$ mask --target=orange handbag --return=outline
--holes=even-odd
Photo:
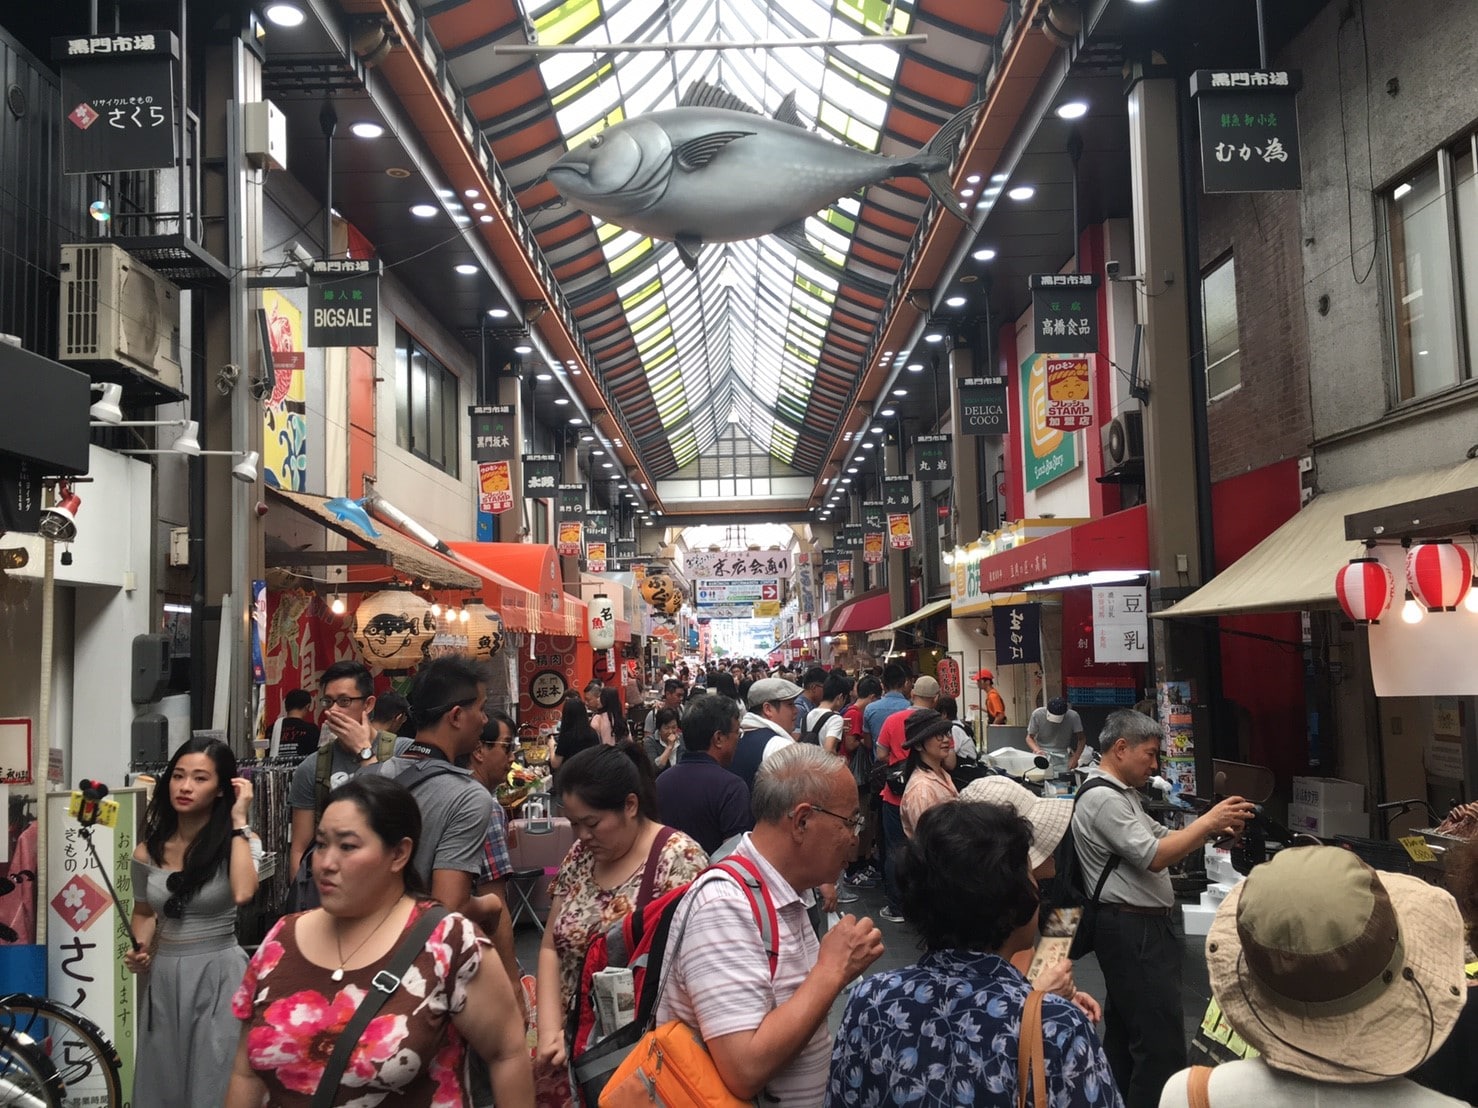
[[[681,1021],[672,1020],[645,1034],[613,1074],[600,1095],[598,1108],[652,1108],[655,1104],[671,1108],[749,1108],[755,1102],[738,1099],[726,1087],[703,1040],[695,1030]]]
[[[1034,1108],[1048,1108],[1048,1100],[1042,1020],[1042,1005],[1045,993],[1033,989],[1026,1000],[1020,1024],[1018,1048],[1018,1081],[1017,1108],[1027,1108],[1029,1084]]]

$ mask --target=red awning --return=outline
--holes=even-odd
[[[890,594],[886,588],[861,594],[833,609],[825,618],[822,629],[822,634],[831,635],[843,633],[865,633],[883,627],[892,620]]]
[[[1027,585],[1056,578],[1101,571],[1148,571],[1148,556],[1146,507],[1142,505],[1074,526],[983,559],[978,563],[981,592],[999,593],[1016,591]]]
[[[500,613],[506,626],[514,630],[567,634],[575,633],[565,625],[573,622],[574,614],[566,602],[572,599],[564,594],[554,547],[545,544],[456,542],[448,544],[459,559],[457,564],[481,570],[489,580],[511,586],[503,589],[503,606]]]

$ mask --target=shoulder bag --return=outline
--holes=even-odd
[[[424,947],[434,929],[449,913],[445,907],[435,903],[424,910],[393,952],[388,966],[375,975],[372,988],[362,999],[353,1016],[339,1036],[334,1050],[327,1063],[310,1104],[310,1108],[330,1108],[347,1065],[367,1026],[385,1003],[400,987],[401,979]]]
[[[1187,1080],[1187,1097],[1190,1108],[1210,1108],[1209,1091],[1209,1083],[1214,1067],[1204,1066],[1194,1066],[1189,1069]]]
[[[1048,1108],[1048,1099],[1042,1019],[1042,1004],[1046,994],[1033,988],[1028,994],[1023,1010],[1019,1028],[1016,1108],[1027,1108],[1029,1087],[1031,1095],[1030,1103],[1036,1108]]]

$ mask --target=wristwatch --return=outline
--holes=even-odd
[[[251,842],[251,833],[249,827],[234,827],[231,832],[232,836],[239,837]]]
[[[358,752],[358,759],[363,762],[369,762],[374,756],[374,745],[372,744]]]

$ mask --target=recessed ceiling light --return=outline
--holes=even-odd
[[[967,303],[967,298],[962,295],[952,295],[945,300],[946,306],[957,308],[963,306]]]
[[[396,166],[386,167],[385,174],[395,179],[407,179],[412,176],[411,170]]]
[[[600,456],[605,454],[604,450],[600,448],[596,448],[591,451],[592,455]]]
[[[890,418],[896,415],[896,409],[889,407],[890,408],[885,408],[880,411],[880,415],[886,418]]]
[[[463,196],[468,199],[476,199],[480,194],[479,190],[470,188],[465,190],[464,191]]]
[[[455,223],[459,226],[469,226],[472,221],[470,217],[462,214],[458,214],[453,216]]]
[[[479,222],[484,223],[484,224],[493,222],[493,216],[489,214],[484,214],[479,217]]]
[[[583,434],[581,437],[581,441],[586,442],[590,442],[594,441],[594,436],[590,434]]]
[[[931,343],[939,343],[943,341],[944,337],[943,333],[937,332],[929,332],[924,335],[925,341]]]
[[[983,262],[993,260],[997,254],[996,250],[989,248],[982,248],[973,252],[972,257],[974,260]]]
[[[852,466],[847,469],[848,474],[854,474],[859,472],[858,467]]]
[[[966,179],[967,183],[972,184],[976,184],[980,182],[981,178],[981,174],[969,174]]]
[[[1056,114],[1061,118],[1067,120],[1075,120],[1083,117],[1088,112],[1088,104],[1084,101],[1070,101],[1062,104],[1056,110]]]
[[[489,309],[488,314],[491,318],[500,319],[507,318],[510,314],[509,310],[505,308],[498,307]]]
[[[864,441],[862,444],[862,449],[869,450],[873,449],[874,444],[870,441]]]
[[[1001,183],[1007,180],[1007,174],[1002,173],[992,174],[991,181],[995,183]]]
[[[527,354],[531,353],[533,349],[531,345],[527,343],[520,343],[514,347],[514,351],[519,354]]]
[[[487,206],[484,202],[479,201],[472,204],[473,211],[484,212]]]
[[[430,204],[417,204],[412,206],[410,210],[412,214],[420,218],[430,218],[436,215],[438,210],[436,207]]]
[[[967,188],[960,191],[960,195],[965,198],[969,198],[975,196],[975,190],[972,188]]]
[[[566,397],[556,397],[553,402],[559,406],[567,406],[571,401]]]
[[[575,417],[571,417],[569,421],[569,425],[580,425],[583,423],[583,419],[577,416]]]
[[[614,468],[615,463],[608,461],[602,463],[603,468],[610,469]]]
[[[286,28],[296,27],[302,24],[306,18],[304,12],[294,4],[286,3],[273,3],[266,8],[264,14],[269,21],[278,26]]]
[[[899,387],[892,390],[892,395],[899,397],[904,397],[908,395],[908,389],[901,387]]]
[[[870,433],[877,435],[883,434],[885,430],[882,426],[874,426],[870,428]]]
[[[1018,185],[1008,190],[1007,195],[1012,199],[1018,201],[1025,201],[1031,199],[1035,194],[1035,188],[1030,185]]]
[[[845,477],[841,479],[841,484],[851,484],[851,477]]]
[[[479,272],[479,267],[471,263],[460,263],[455,266],[455,271],[459,274],[466,276],[474,275]]]
[[[447,199],[454,197],[456,195],[453,189],[439,188],[435,190],[437,195],[442,198]]]
[[[924,367],[923,363],[919,362],[911,362],[906,367],[909,372],[914,373],[920,373],[923,371]]]
[[[373,139],[381,137],[385,130],[380,124],[368,121],[361,121],[351,124],[350,129],[351,133],[357,137],[367,139]]]
[[[553,374],[546,372],[540,372],[535,375],[537,381],[544,382],[548,382],[553,380]]]

